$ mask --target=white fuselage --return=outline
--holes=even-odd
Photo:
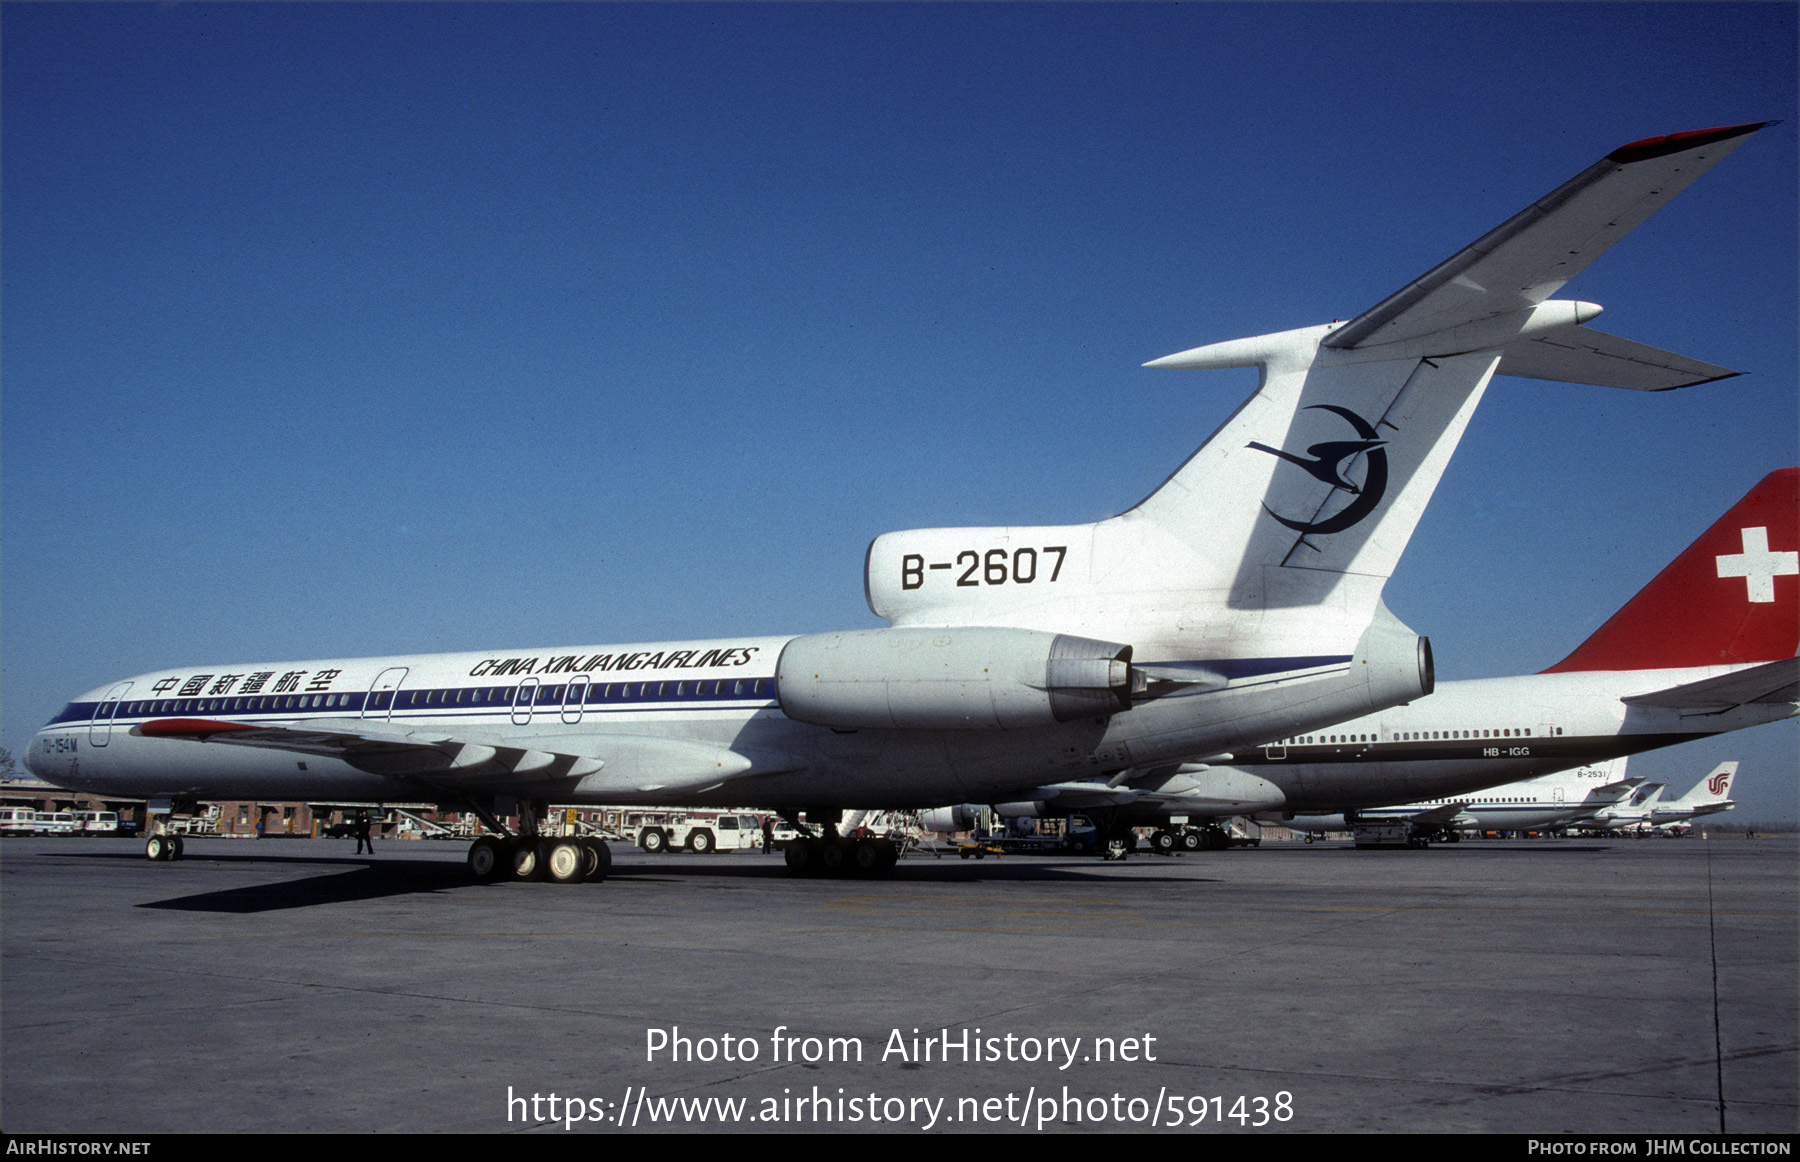
[[[1790,715],[1792,705],[1761,705],[1695,720],[1658,708],[1627,707],[1619,698],[1710,676],[1730,669],[1558,674],[1445,683],[1430,697],[1259,747],[1254,732],[1272,719],[1258,708],[1299,688],[1330,692],[1332,676],[1270,681],[1151,701],[1114,716],[1022,730],[834,730],[792,721],[780,710],[773,667],[788,637],[569,649],[406,656],[162,671],[95,689],[73,702],[39,733],[26,758],[33,772],[63,787],[125,797],[251,798],[357,802],[415,799],[455,800],[454,790],[531,796],[559,803],[623,802],[710,805],[897,807],[992,800],[1034,784],[1085,777],[1128,766],[1235,750],[1231,764],[1278,785],[1288,811],[1330,811],[1433,800]],[[605,755],[622,738],[693,742],[776,759],[721,785],[635,791],[597,777],[447,785],[428,776],[383,769],[378,762],[142,735],[133,728],[170,717],[297,725],[355,720],[454,734],[472,732]]]
[[[1395,813],[1418,813],[1457,797],[1475,800],[1498,821],[1483,826],[1495,829],[1544,826],[1568,811],[1557,807],[1552,784],[1515,791],[1502,787],[1618,757],[1794,716],[1793,703],[1751,703],[1723,713],[1684,716],[1677,710],[1625,704],[1623,697],[1655,691],[1746,668],[1723,666],[1661,670],[1555,673],[1440,683],[1432,695],[1320,731],[1288,737],[1241,754],[1213,768],[1247,773],[1274,785],[1286,801],[1263,809],[1320,813],[1392,807]],[[1140,808],[1126,812],[1131,819],[1147,812]]]
[[[559,803],[613,803],[900,808],[996,797],[1016,788],[1252,745],[1295,723],[1322,724],[1370,703],[1367,669],[1346,657],[1325,668],[1308,657],[1284,671],[1256,667],[1220,688],[1162,698],[1114,715],[1027,729],[832,729],[791,720],[780,708],[775,668],[787,636],[727,640],[196,667],[154,672],[91,690],[71,703],[38,733],[25,759],[32,772],[62,787],[127,798],[292,799],[320,802],[457,801],[459,793],[512,795]],[[296,728],[374,726],[488,739],[598,757],[606,762],[599,775],[561,777],[447,780],[368,753],[357,759],[142,733],[146,723],[192,719]],[[749,771],[727,781],[696,778],[669,765],[703,747],[749,757]]]

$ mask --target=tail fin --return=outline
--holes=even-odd
[[[1800,646],[1800,468],[1784,468],[1769,474],[1588,639],[1545,673],[1699,667],[1775,661],[1792,657]]]
[[[1727,800],[1739,765],[1737,761],[1728,761],[1720,764],[1707,776],[1676,801],[1677,805],[1690,806]]]
[[[865,561],[865,586],[870,608],[899,627],[965,625],[1032,628],[1157,649],[1148,657],[1280,659],[1288,670],[1347,664],[1369,627],[1382,617],[1379,598],[1497,366],[1524,341],[1560,336],[1577,345],[1602,343],[1578,329],[1601,312],[1594,304],[1549,296],[1762,126],[1760,122],[1645,139],[1615,151],[1351,321],[1208,344],[1149,362],[1149,368],[1260,368],[1260,387],[1154,494],[1121,515],[1089,525],[911,530],[877,537]],[[1533,347],[1522,366],[1551,375],[1579,369],[1573,357],[1547,360]],[[1724,371],[1704,364],[1657,385],[1673,387]],[[1616,343],[1595,355],[1625,362]],[[1634,360],[1665,358],[1633,347]]]

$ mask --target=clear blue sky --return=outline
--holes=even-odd
[[[4,744],[17,752],[63,701],[100,681],[170,664],[826,630],[872,624],[859,577],[867,541],[890,528],[1093,520],[1127,508],[1155,486],[1253,386],[1253,373],[1141,371],[1141,362],[1198,344],[1353,316],[1616,146],[1651,134],[1780,117],[1566,289],[1609,308],[1598,326],[1749,373],[1724,383],[1664,395],[1498,379],[1387,592],[1391,608],[1434,642],[1445,679],[1534,671],[1557,660],[1767,471],[1797,461],[1795,7],[1787,4],[1521,5],[100,5],[7,3],[3,31],[3,578]],[[1741,758],[1744,813],[1794,818],[1798,733],[1792,723],[1645,756],[1632,772],[1691,783],[1720,758]]]

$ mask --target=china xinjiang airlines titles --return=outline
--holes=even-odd
[[[832,823],[845,808],[913,808],[997,799],[1070,780],[1131,778],[1162,765],[1240,751],[1422,698],[1434,687],[1428,644],[1382,607],[1381,594],[1494,372],[1654,391],[1725,378],[1731,371],[1588,328],[1600,307],[1551,295],[1761,127],[1742,125],[1646,139],[1616,150],[1355,319],[1197,347],[1150,364],[1170,368],[1260,367],[1259,389],[1153,494],[1121,515],[1089,525],[914,530],[877,537],[866,558],[865,594],[888,628],[801,636],[373,658],[183,666],[108,682],[76,698],[36,739],[27,761],[36,774],[66,787],[177,802],[229,798],[436,802],[476,812],[496,834],[471,845],[472,872],[576,880],[605,874],[605,848],[539,834],[550,804],[754,805],[825,826],[787,850],[795,869],[880,868],[896,854],[884,841],[840,839]]]

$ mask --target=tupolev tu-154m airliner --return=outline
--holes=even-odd
[[[1260,368],[1260,386],[1162,486],[1126,513],[1089,525],[911,530],[878,536],[866,553],[865,596],[888,628],[816,635],[180,667],[115,680],[77,697],[36,736],[26,760],[34,774],[67,788],[180,803],[202,799],[427,800],[476,813],[492,831],[469,849],[472,874],[572,881],[605,875],[605,846],[539,835],[549,804],[755,805],[824,826],[788,847],[791,868],[881,870],[896,858],[887,841],[838,837],[841,810],[1002,801],[1014,791],[1229,754],[1420,698],[1434,688],[1430,645],[1385,609],[1380,595],[1494,373],[1652,391],[1709,382],[1734,372],[1588,328],[1600,306],[1550,296],[1766,122],[1651,137],[1619,148],[1354,319],[1203,346],[1150,362],[1153,368]],[[152,834],[146,852],[167,859],[180,845]],[[500,823],[516,809],[517,835]]]

